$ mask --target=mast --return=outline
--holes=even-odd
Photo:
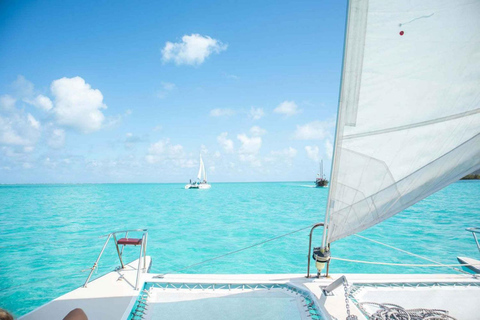
[[[333,173],[336,166],[337,143],[338,139],[339,130],[338,130],[341,119],[340,118],[340,107],[342,99],[342,94],[343,82],[345,77],[345,59],[347,47],[347,42],[349,22],[350,14],[351,10],[352,2],[351,0],[347,0],[347,9],[345,25],[344,40],[344,46],[343,51],[342,64],[341,79],[339,89],[339,99],[337,109],[337,113],[335,131],[331,166],[330,177],[330,185],[328,194],[327,199],[327,204],[325,213],[324,224],[321,249],[326,252],[327,248],[327,237],[331,205],[330,204],[331,200],[331,196],[334,188],[334,184],[332,182]]]
[[[324,177],[323,170],[323,160],[322,158],[320,165],[320,178],[324,179],[322,178]]]

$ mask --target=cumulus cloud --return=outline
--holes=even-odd
[[[300,140],[322,140],[330,135],[330,129],[334,127],[334,121],[314,121],[303,125],[298,125],[294,134],[294,138]]]
[[[227,108],[215,108],[217,109],[212,109],[210,112],[210,116],[215,117],[231,116],[235,115],[235,111],[231,109]]]
[[[203,63],[207,57],[214,53],[219,53],[227,49],[227,45],[218,40],[212,38],[208,36],[204,36],[197,34],[193,34],[189,35],[184,35],[181,42],[174,43],[170,42],[167,42],[162,50],[162,57],[164,62],[168,62],[172,61],[177,65],[199,65]]]
[[[175,145],[171,144],[169,139],[162,139],[155,143],[151,144],[148,150],[148,153],[145,158],[147,162],[151,164],[162,163],[170,163],[176,166],[183,168],[189,168],[194,167],[198,164],[195,160],[187,158],[182,145],[178,144]]]
[[[4,117],[0,116],[0,145],[27,146],[34,146],[40,136],[41,130],[40,122],[33,117],[30,113],[26,114],[22,111],[14,108],[11,114]]]
[[[103,96],[99,89],[92,89],[90,85],[85,82],[85,80],[78,76],[73,78],[63,78],[53,81],[51,85],[51,91],[54,97],[54,106],[53,110],[56,116],[57,122],[62,125],[74,128],[84,133],[88,133],[99,130],[102,127],[105,117],[101,110],[108,108],[103,102]]]
[[[1,96],[0,97],[0,109],[4,111],[9,111],[13,110],[16,102],[16,99],[9,95],[3,95]]]
[[[264,129],[258,126],[253,126],[250,130],[250,134],[251,132],[252,136],[261,136],[265,134],[266,134],[267,131]]]
[[[217,137],[217,141],[222,147],[226,153],[233,153],[234,149],[234,144],[232,140],[227,138],[228,134],[228,132],[223,132]]]
[[[27,119],[31,127],[38,130],[39,128],[40,130],[40,122],[35,119],[29,112],[27,115]]]
[[[320,160],[320,151],[318,146],[306,146],[305,149],[307,153],[308,158],[316,162],[319,162]]]
[[[36,107],[44,111],[49,111],[53,108],[53,104],[51,100],[47,97],[41,94],[36,97],[37,98],[31,99],[24,99],[24,101],[35,106]]]
[[[276,113],[282,114],[286,116],[292,116],[300,112],[300,111],[297,105],[294,101],[284,101],[275,108],[274,111]]]
[[[250,162],[251,165],[257,167],[261,166],[261,162],[257,157],[258,152],[259,152],[262,145],[262,141],[261,137],[249,137],[245,134],[238,134],[237,139],[242,143],[238,151],[240,160],[246,162]]]
[[[251,109],[249,113],[250,118],[252,118],[254,120],[258,120],[262,118],[265,114],[262,108],[259,108],[251,107]]]
[[[236,136],[238,137],[237,138],[241,143],[241,145],[239,149],[239,153],[242,154],[257,154],[260,149],[262,144],[262,140],[261,137],[253,137],[249,138],[246,134],[240,134]]]
[[[54,128],[50,133],[47,143],[51,148],[58,149],[63,147],[65,143],[65,133],[64,129]]]
[[[29,81],[23,76],[22,75],[18,75],[16,80],[13,82],[12,87],[16,96],[20,98],[29,98],[33,96],[34,94],[34,87],[33,83]]]

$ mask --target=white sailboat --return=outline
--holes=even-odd
[[[414,313],[430,319],[478,319],[479,312],[480,280],[473,274],[461,272],[456,274],[328,274],[329,263],[336,258],[335,241],[364,230],[392,216],[480,167],[480,0],[474,0],[401,0],[351,0],[349,4],[342,79],[331,179],[325,221],[312,227],[324,227],[322,246],[313,250],[319,277],[311,277],[300,274],[218,274],[156,274],[148,272],[151,258],[144,258],[146,251],[146,232],[138,239],[114,239],[119,255],[118,244],[141,244],[140,259],[89,283],[26,315],[23,319],[41,319],[64,314],[73,308],[80,306],[91,319],[180,319],[192,317],[198,319],[368,319],[376,312],[376,319],[410,319]],[[399,263],[372,260],[360,247],[352,247],[360,256],[350,263],[387,264],[400,266],[454,268],[451,264],[436,261],[408,251],[408,242],[422,240],[413,236],[396,245],[405,248],[388,247],[430,262],[421,265],[406,261]],[[183,270],[253,247],[249,246],[220,256],[191,264]],[[424,309],[447,309],[448,315],[440,311]],[[327,266],[327,276],[319,276]],[[415,309],[407,317],[405,309]],[[204,170],[201,159],[199,177]]]
[[[207,189],[211,188],[211,186],[207,181],[207,175],[202,157],[200,156],[200,160],[199,171],[197,177],[197,181],[194,182],[190,181],[190,183],[186,185],[185,184],[185,189]]]

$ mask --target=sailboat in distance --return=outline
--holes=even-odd
[[[192,183],[191,179],[189,184],[185,185],[185,189],[207,189],[211,188],[211,185],[207,183],[207,175],[202,157],[200,156],[200,162],[199,171],[197,176],[197,180]]]
[[[328,183],[328,181],[325,177],[324,173],[323,172],[323,160],[321,160],[320,165],[320,170],[319,175],[318,173],[315,183],[317,188],[318,187],[327,187]]]

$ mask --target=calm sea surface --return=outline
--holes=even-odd
[[[136,228],[149,228],[149,246],[146,253],[153,257],[153,272],[165,273],[322,221],[324,213],[328,189],[311,188],[311,182],[289,182],[285,183],[217,183],[209,190],[185,190],[182,184],[106,184],[84,185],[32,185],[0,186],[0,307],[10,310],[19,316],[81,285],[87,276],[82,270],[91,267],[106,238],[97,237],[111,231]],[[480,226],[480,181],[463,181],[455,183],[390,219],[360,234],[444,263],[455,264],[457,255],[479,258],[479,254],[471,235],[465,231],[465,227]],[[308,248],[308,229],[283,238],[185,271],[190,273],[306,273],[306,256]],[[363,260],[403,263],[426,263],[421,260],[354,236],[350,236],[332,244],[332,256]],[[411,268],[387,266],[362,265],[346,262],[334,261],[331,265],[331,273],[450,273],[455,271],[443,268]],[[117,265],[113,241],[107,248],[95,278]],[[139,251],[127,248],[127,260],[136,258]],[[321,230],[316,234],[314,245],[320,245],[321,235]]]

